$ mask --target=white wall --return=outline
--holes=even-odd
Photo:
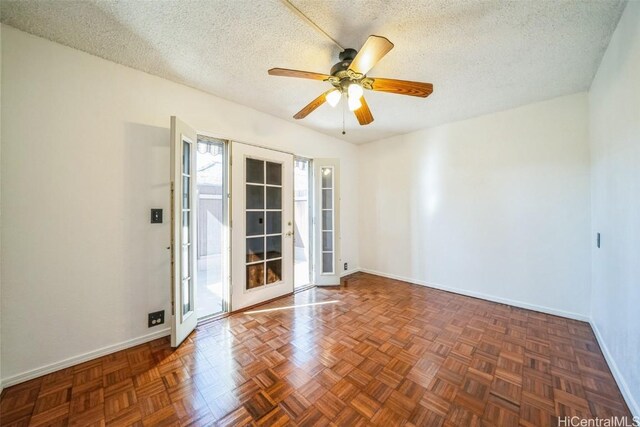
[[[581,93],[375,142],[360,147],[360,264],[363,269],[472,295],[583,319],[589,315],[590,272],[589,155],[587,129],[587,94]]]
[[[313,157],[340,157],[342,177],[342,261],[358,266],[357,213],[357,147],[248,108],[3,26],[2,31],[2,255],[2,375],[6,384],[39,373],[38,369],[94,351],[113,349],[144,338],[155,329],[147,329],[147,312],[163,309],[169,312],[169,224],[149,224],[149,208],[160,207],[169,212],[169,117],[176,114],[198,130]]]
[[[2,378],[1,374],[2,370],[2,347],[1,343],[2,329],[1,325],[2,313],[2,303],[1,305],[2,298],[1,291],[2,287],[1,276],[2,278],[1,269],[1,261],[0,264],[0,393],[2,392],[3,388]],[[0,225],[2,221],[1,194],[1,163],[2,165],[1,156],[2,147],[1,140],[1,121],[1,84],[0,85]],[[2,49],[0,47],[0,84],[1,82],[2,68]],[[2,259],[1,244],[1,226],[0,229],[0,260]],[[0,28],[0,45],[1,47],[2,41],[2,32]]]
[[[592,246],[593,273],[591,306],[592,321],[610,365],[633,413],[640,417],[640,187],[640,2],[629,2],[602,61],[589,93],[590,133],[592,164],[592,240],[597,232],[601,233],[601,249]]]

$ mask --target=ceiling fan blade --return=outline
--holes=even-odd
[[[363,95],[360,100],[362,104],[360,108],[354,111],[354,113],[360,125],[367,125],[373,122],[374,119],[367,103]]]
[[[374,67],[394,46],[389,40],[384,37],[371,35],[364,44],[351,63],[349,69],[353,71],[364,75]]]
[[[289,77],[303,78],[307,79],[320,80],[325,80],[330,77],[329,75],[312,72],[297,70],[288,69],[280,68],[273,68],[267,71],[269,75]]]
[[[417,82],[391,79],[370,77],[373,79],[372,90],[377,91],[420,97],[424,98],[430,95],[433,91],[433,85],[430,83]]]
[[[292,117],[296,119],[302,119],[312,112],[324,103],[325,103],[327,94],[336,89],[330,89],[322,94],[312,101]]]

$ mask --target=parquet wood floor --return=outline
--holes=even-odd
[[[558,416],[573,415],[588,417],[630,416],[588,324],[360,273],[349,279],[348,286],[334,289],[312,289],[246,312],[200,326],[177,351],[170,348],[167,337],[41,377],[5,390],[0,401],[0,424],[20,426],[64,425],[83,426],[253,425],[258,426],[310,425],[523,426],[556,426]]]

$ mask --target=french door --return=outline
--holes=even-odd
[[[171,272],[172,294],[171,337],[171,346],[176,347],[193,331],[197,324],[197,316],[195,310],[195,287],[197,270],[195,261],[196,241],[196,205],[194,196],[196,187],[196,160],[197,134],[193,129],[174,116],[171,119],[171,158],[170,162],[171,200]]]
[[[294,232],[293,203],[293,155],[232,141],[231,146],[231,217],[232,265],[231,308],[235,311],[292,292],[294,284],[293,239]]]

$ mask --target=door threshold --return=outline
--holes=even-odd
[[[230,313],[228,312],[222,312],[215,314],[198,319],[198,322],[197,327],[208,324],[215,321],[228,317]]]
[[[313,284],[308,284],[294,289],[294,294],[297,293],[301,292],[306,291],[315,287],[317,285]]]
[[[315,284],[310,284],[310,285],[296,289],[293,292],[285,294],[275,298],[268,300],[237,310],[229,312],[224,312],[201,319],[198,320],[198,327],[207,325],[216,321],[229,317],[230,315],[237,314],[248,311],[250,311],[260,306],[268,304],[293,295],[297,293],[309,290],[315,287]]]

